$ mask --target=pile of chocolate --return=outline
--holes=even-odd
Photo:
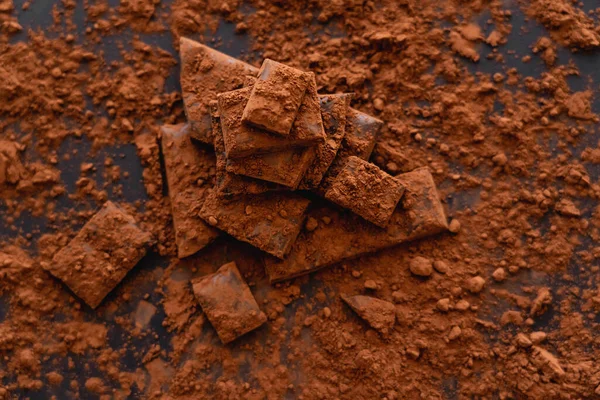
[[[382,121],[349,107],[352,94],[318,94],[315,75],[266,59],[260,69],[183,37],[180,44],[182,93],[188,124],[162,126],[161,141],[179,257],[183,258],[198,252],[224,232],[263,251],[266,274],[272,283],[290,279],[342,261],[447,230],[447,221],[432,176],[426,167],[393,177],[368,161],[374,148]],[[64,249],[57,253],[52,264],[43,266],[94,309],[144,255],[153,239],[135,225],[133,217],[109,201]],[[192,281],[194,294],[223,342],[228,342],[264,323],[266,319],[233,262],[223,266],[215,273]],[[356,297],[344,299],[359,315],[367,315],[366,304],[382,309],[377,300]]]

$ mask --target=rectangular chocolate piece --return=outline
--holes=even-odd
[[[214,169],[215,161],[211,151],[195,145],[191,140],[189,125],[184,124],[166,125],[161,127],[162,135],[162,149],[164,160],[175,233],[175,239],[179,258],[190,256],[206,246],[219,236],[219,231],[208,225],[198,216],[198,211],[202,205],[207,191],[211,186],[212,177],[209,172]]]
[[[91,307],[96,308],[102,301],[119,283],[146,253],[147,248],[151,241],[151,233],[144,232],[137,226],[133,217],[108,200],[99,211],[89,220],[72,240],[54,256],[52,263],[43,267],[49,272],[68,286],[71,291]]]
[[[315,130],[315,126],[309,127],[302,125],[297,130],[296,123],[288,136],[278,136],[242,123],[241,116],[248,99],[251,88],[246,87],[233,91],[219,94],[217,97],[226,153],[228,159],[275,152],[317,144],[325,140],[324,131]]]
[[[405,188],[405,192],[386,229],[380,228],[347,211],[331,206],[325,206],[311,211],[310,216],[320,222],[318,227],[312,231],[302,230],[288,256],[283,260],[265,256],[265,265],[267,274],[272,283],[294,278],[342,261],[380,250],[409,241],[440,233],[448,229],[446,217],[432,176],[427,168],[420,168],[396,177]],[[328,224],[321,222],[325,217],[332,221]]]
[[[265,59],[260,69],[248,101],[244,109],[242,119],[243,123],[252,125],[262,130],[281,135],[288,135],[295,120],[301,104],[304,98],[308,83],[308,75],[302,71],[277,62],[270,59]]]
[[[364,160],[368,160],[373,150],[380,130],[383,124],[381,120],[351,108],[348,111],[345,130],[345,135],[343,139],[342,144],[333,162],[322,181],[320,186],[316,191],[322,195],[327,191],[332,181],[344,165],[350,156],[355,156]]]
[[[351,211],[378,226],[385,228],[404,192],[404,187],[399,181],[382,170],[377,166],[352,155],[333,181],[329,189],[325,194],[325,198]]]
[[[199,214],[204,219],[212,225],[224,231],[238,240],[246,242],[276,257],[283,258],[290,250],[303,224],[306,211],[310,201],[292,192],[276,192],[238,198],[232,201],[219,198],[213,190],[208,196]]]
[[[218,111],[217,102],[214,101],[210,103],[212,117],[214,138],[214,145],[216,157],[216,180],[215,187],[218,196],[229,198],[242,195],[260,194],[270,191],[285,190],[285,187],[277,184],[227,172],[226,167],[227,163],[223,138]]]
[[[231,262],[224,265],[216,272],[193,280],[192,285],[194,294],[201,306],[208,319],[215,329],[222,343],[226,344],[257,328],[266,322],[266,316],[260,309],[247,284],[243,279],[235,263]]]
[[[332,94],[328,95],[320,95],[319,98],[322,118],[327,139],[316,147],[315,159],[309,167],[298,189],[308,190],[317,188],[335,158],[340,147],[345,134],[346,118],[352,94]]]
[[[195,41],[182,37],[180,41],[181,75],[180,79],[185,113],[191,128],[191,137],[200,141],[212,145],[213,143],[209,105],[209,101],[215,98],[218,93],[234,90],[242,87],[247,75],[254,75],[258,74],[258,68],[243,62]]]
[[[293,190],[297,189],[306,171],[315,158],[315,148],[302,148],[298,149],[249,157],[238,159],[233,159],[227,160],[227,171],[236,174],[271,182],[288,187]]]

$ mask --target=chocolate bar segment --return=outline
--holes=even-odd
[[[151,241],[151,234],[141,230],[136,224],[134,218],[109,200],[83,227],[73,239],[53,257],[52,263],[44,267],[47,271],[67,285],[72,292],[93,308],[98,307],[102,301],[121,281],[146,253],[147,248]]]
[[[243,279],[235,263],[231,262],[222,266],[217,272],[196,279],[191,282],[194,294],[201,306],[203,311],[217,332],[218,336],[224,344],[228,343],[266,323],[267,317],[260,309],[247,284]]]
[[[322,118],[326,135],[326,140],[315,148],[315,158],[312,163],[308,168],[298,189],[308,190],[317,188],[334,160],[340,147],[345,134],[346,118],[352,94],[332,94],[330,95],[320,95],[319,98]]]
[[[302,71],[266,58],[262,65],[248,101],[244,109],[242,118],[243,122],[273,133],[281,135],[288,135],[296,118],[297,113],[304,98],[309,76]]]
[[[265,265],[270,281],[274,283],[309,273],[341,261],[377,251],[402,243],[440,233],[448,229],[446,217],[431,174],[427,168],[420,168],[396,177],[405,188],[405,193],[385,229],[371,224],[355,214],[330,206],[325,206],[312,210],[308,215],[317,221],[328,220],[328,224],[320,223],[313,231],[303,230],[298,237],[288,256],[283,260],[265,256]]]
[[[181,70],[181,85],[185,114],[190,125],[192,138],[211,145],[213,144],[209,103],[219,93],[234,90],[242,87],[247,75],[254,75],[258,74],[258,68],[243,62],[195,41],[181,37],[180,42]]]
[[[301,229],[310,200],[291,192],[276,192],[244,197],[229,201],[220,197],[213,191],[207,198],[198,214],[207,222],[237,239],[248,243],[259,249],[279,258],[283,258],[289,252]]]
[[[189,125],[184,124],[166,125],[161,127],[162,133],[162,139],[161,143],[165,166],[175,233],[175,239],[179,258],[190,256],[206,246],[219,236],[219,231],[205,223],[197,214],[211,185],[211,177],[207,174],[215,165],[214,155],[209,150],[196,145],[191,141]]]
[[[386,227],[398,203],[404,192],[404,188],[399,181],[385,172],[375,165],[352,155],[333,181],[325,196],[329,200],[349,210],[380,227]]]

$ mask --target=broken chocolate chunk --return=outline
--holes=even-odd
[[[244,197],[231,201],[221,198],[213,191],[207,198],[199,213],[200,216],[212,225],[224,231],[238,240],[246,242],[278,258],[283,258],[290,250],[303,225],[305,214],[310,201],[299,195],[291,192],[276,192]]]
[[[216,157],[216,181],[215,186],[218,196],[230,198],[242,195],[247,195],[264,193],[270,191],[282,190],[286,189],[285,187],[274,183],[256,179],[249,177],[235,174],[227,171],[227,163],[223,138],[218,111],[217,101],[214,101],[210,104],[213,123],[214,141],[214,145]]]
[[[315,158],[305,174],[299,188],[307,190],[317,188],[321,182],[325,174],[331,165],[340,147],[345,134],[346,118],[352,94],[333,94],[319,96],[322,118],[326,134],[326,140],[315,148]]]
[[[247,103],[243,111],[243,122],[273,133],[281,135],[288,135],[295,120],[307,88],[309,77],[307,73],[269,59],[265,59],[261,67]]]
[[[205,173],[215,162],[211,151],[195,145],[191,142],[189,126],[185,124],[178,125],[165,125],[161,127],[162,133],[162,147],[174,225],[175,233],[175,239],[179,258],[190,256],[206,246],[219,236],[219,231],[206,224],[197,214],[203,203],[206,192],[210,187],[210,177]]]
[[[83,227],[73,239],[53,257],[52,263],[43,267],[49,272],[68,286],[71,291],[91,307],[96,308],[102,301],[118,284],[146,253],[147,248],[151,241],[151,234],[141,230],[136,224],[134,218],[109,200]]]
[[[182,95],[186,117],[191,127],[191,137],[207,144],[213,144],[209,103],[219,93],[241,88],[247,75],[257,75],[258,68],[192,40],[181,37],[180,42],[181,70],[181,81]]]
[[[218,336],[224,344],[228,343],[266,323],[267,317],[260,309],[247,284],[243,279],[235,263],[231,262],[224,265],[215,273],[198,278],[192,281],[193,292],[202,309],[217,332]]]
[[[275,152],[317,144],[325,139],[324,131],[316,131],[312,128],[308,129],[304,127],[296,129],[296,124],[287,137],[272,135],[267,132],[243,123],[241,117],[244,107],[247,102],[251,88],[246,87],[230,92],[222,93],[217,96],[222,129],[227,159],[240,158],[249,156]]]
[[[308,216],[318,220],[328,219],[329,224],[321,224],[313,231],[303,230],[298,237],[285,261],[270,257],[265,257],[266,272],[272,283],[303,275],[347,259],[370,253],[409,241],[433,235],[447,230],[448,226],[443,207],[439,199],[434,181],[428,168],[420,168],[396,177],[405,188],[405,193],[385,229],[374,225],[352,213],[330,206],[325,206],[311,210]]]
[[[367,322],[371,327],[380,332],[384,336],[389,334],[393,328],[395,323],[395,307],[392,303],[372,297],[360,295],[350,296],[341,295],[341,297],[356,314]]]
[[[385,172],[375,165],[354,156],[350,156],[345,165],[335,178],[325,196],[329,200],[352,211],[367,220],[381,227],[386,226],[404,192],[404,188],[399,181]]]

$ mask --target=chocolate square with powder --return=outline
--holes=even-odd
[[[239,240],[246,242],[261,250],[281,259],[288,253],[301,229],[310,200],[295,193],[289,192],[276,192],[250,196],[246,196],[230,201],[220,197],[213,191],[206,199],[199,215],[210,224]]]
[[[161,145],[164,161],[172,213],[178,257],[183,258],[191,255],[199,251],[219,236],[220,232],[207,224],[197,215],[207,191],[212,185],[208,171],[214,168],[214,156],[210,150],[196,145],[191,141],[189,125],[185,124],[165,125],[161,127],[162,135]]]
[[[333,94],[329,95],[320,95],[319,98],[322,118],[327,139],[315,148],[315,157],[302,180],[299,189],[310,190],[318,187],[324,176],[334,160],[340,147],[345,134],[346,118],[352,94]]]
[[[217,332],[218,336],[224,344],[228,343],[266,323],[267,317],[260,309],[247,284],[243,279],[235,263],[231,262],[224,265],[216,272],[193,280],[192,285],[194,294],[201,306],[203,311]]]
[[[321,124],[313,117],[307,117],[299,119],[288,136],[277,136],[243,123],[241,117],[244,107],[247,103],[251,88],[247,87],[233,91],[219,94],[217,98],[227,159],[237,158],[282,151],[317,144],[325,140],[325,134]]]
[[[404,192],[404,186],[396,179],[385,172],[375,165],[352,155],[333,181],[325,196],[329,200],[352,211],[367,220],[381,227],[386,226]]]
[[[91,307],[96,308],[102,301],[119,283],[146,253],[148,246],[152,240],[151,234],[143,231],[136,225],[134,218],[109,200],[83,227],[78,233],[67,245],[54,255],[52,262],[44,268],[54,276],[68,286],[71,291]]]
[[[259,71],[257,79],[243,113],[242,121],[246,123],[275,134],[284,135],[289,134],[304,97],[308,82],[308,75],[302,71],[266,58]]]
[[[213,101],[210,105],[213,124],[214,144],[216,159],[216,179],[215,186],[217,195],[222,197],[231,198],[236,196],[245,195],[260,194],[270,191],[285,190],[285,187],[277,184],[241,175],[237,175],[227,171],[227,163],[223,138],[218,111],[217,101]]]
[[[185,113],[191,130],[191,137],[202,142],[212,145],[213,141],[209,103],[219,93],[229,91],[243,87],[247,75],[255,76],[258,72],[258,68],[195,41],[182,37],[180,41],[181,73],[180,78]]]

